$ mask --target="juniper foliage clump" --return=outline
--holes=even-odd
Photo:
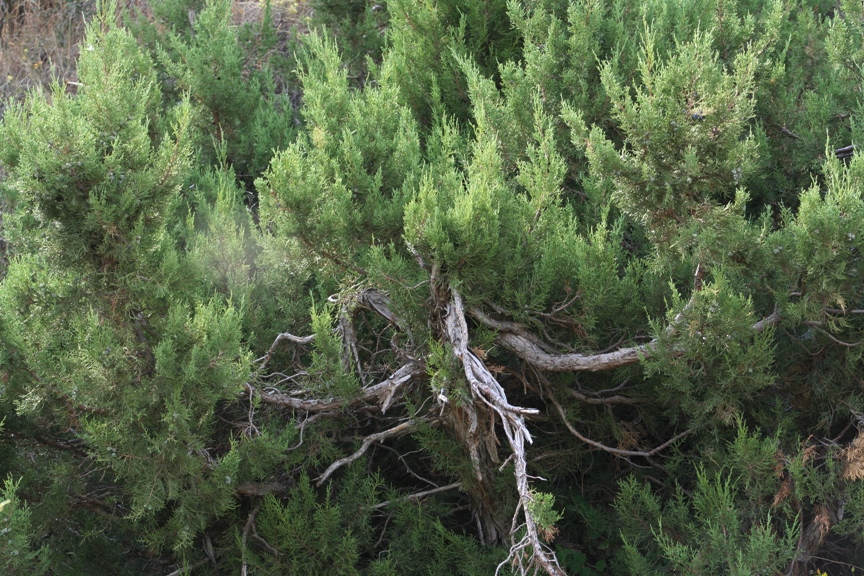
[[[160,0],[135,15],[104,2],[81,47],[76,94],[59,83],[7,103],[0,127],[3,234],[8,260],[0,284],[0,475],[6,479],[0,509],[0,563],[13,573],[474,574],[766,574],[849,573],[864,562],[864,397],[862,393],[864,165],[860,155],[861,7],[853,2],[702,0],[698,2],[569,0],[460,2],[316,3],[317,22],[328,25],[287,39],[266,2],[259,22],[235,24],[228,0]]]

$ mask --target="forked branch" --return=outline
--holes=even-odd
[[[584,436],[576,430],[567,418],[563,408],[551,394],[546,394],[556,408],[564,424],[573,435],[583,442],[589,445],[597,448],[614,455],[625,457],[649,457],[661,451],[693,432],[693,428],[686,430],[660,445],[648,451],[638,451],[615,448],[608,446]]]
[[[339,410],[348,405],[353,405],[378,400],[384,413],[392,403],[398,390],[412,379],[425,373],[423,368],[418,362],[411,362],[404,365],[397,370],[387,379],[377,384],[362,389],[359,395],[348,398],[307,399],[299,398],[275,391],[256,392],[261,401],[268,404],[284,406],[311,412],[322,412]]]

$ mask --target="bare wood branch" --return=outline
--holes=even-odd
[[[501,332],[498,336],[498,343],[504,348],[514,353],[527,362],[538,368],[552,372],[585,371],[595,372],[608,370],[634,364],[653,355],[659,343],[657,338],[643,345],[619,349],[613,352],[598,354],[549,354],[528,339],[518,334],[509,332]],[[759,334],[771,326],[778,324],[782,316],[776,309],[772,314],[752,325],[751,329]],[[682,316],[683,310],[667,328],[667,334],[674,333],[676,324]]]
[[[418,363],[412,361],[402,366],[387,379],[377,384],[362,389],[361,394],[352,398],[306,399],[298,398],[279,392],[268,389],[264,392],[256,391],[258,397],[265,403],[290,407],[300,410],[315,412],[322,412],[339,410],[345,406],[369,401],[375,399],[380,399],[383,413],[391,405],[397,389],[415,377],[425,373],[423,367]],[[252,388],[251,384],[247,384],[247,391]]]
[[[768,328],[779,324],[781,317],[779,310],[775,309],[773,313],[765,318],[755,323],[751,328],[755,332],[759,333],[763,332]]]
[[[525,568],[522,550],[531,549],[528,565],[544,569],[549,576],[565,576],[553,551],[541,542],[537,524],[530,510],[533,497],[528,482],[525,442],[532,443],[532,439],[525,423],[525,415],[539,413],[537,409],[529,409],[513,406],[508,401],[504,390],[482,361],[468,348],[468,332],[463,302],[460,293],[451,285],[446,320],[446,335],[454,349],[454,354],[461,363],[473,397],[489,406],[498,414],[512,451],[511,457],[514,465],[514,472],[520,504],[517,508],[516,515],[523,511],[525,534],[519,542],[515,542],[516,530],[510,530],[513,541],[508,558],[500,564],[497,571],[512,560],[524,572]]]
[[[800,140],[802,138],[784,125],[780,127],[780,131],[787,136],[791,138],[796,140]]]
[[[356,297],[358,304],[377,313],[397,328],[404,331],[404,322],[396,315],[390,309],[391,300],[386,292],[375,289],[367,289],[359,292]]]
[[[830,314],[842,315],[857,314],[864,314],[864,310],[860,309],[843,309],[825,308],[823,312]]]
[[[499,320],[490,317],[476,307],[472,307],[467,311],[470,315],[484,324],[498,331],[516,334],[528,340],[538,347],[548,352],[555,352],[554,347],[530,333],[526,327],[516,322]]]
[[[836,343],[845,347],[855,347],[859,345],[864,341],[860,341],[853,343],[849,343],[842,341],[838,339],[832,335],[827,331],[821,328],[817,325],[812,323],[806,323],[811,326],[823,334]]]
[[[255,360],[256,363],[260,363],[258,370],[258,372],[262,371],[271,358],[280,343],[286,340],[294,343],[298,345],[304,345],[308,344],[314,340],[314,334],[309,336],[301,337],[296,336],[286,332],[278,334],[267,353],[262,357]]]
[[[462,482],[456,482],[454,483],[432,489],[427,490],[404,496],[392,501],[385,501],[377,504],[372,507],[374,509],[380,509],[390,505],[395,502],[412,500],[416,500],[426,496],[462,487]]]
[[[618,395],[606,397],[591,397],[572,389],[567,390],[570,395],[584,403],[594,405],[619,404],[625,404],[632,405],[639,404],[640,400]]]
[[[253,483],[248,483],[240,484],[234,489],[237,494],[248,496],[264,496],[270,494],[282,494],[288,492],[290,488],[289,486],[277,482],[261,483]]]
[[[576,353],[566,354],[549,354],[524,337],[513,333],[503,332],[498,335],[498,343],[503,347],[538,368],[554,372],[583,371],[597,372],[616,368],[638,363],[642,358],[649,357],[653,354],[657,344],[656,340],[640,346],[624,348],[608,353],[588,355]]]
[[[320,486],[329,479],[332,474],[341,467],[351,463],[361,457],[373,443],[404,435],[412,431],[415,426],[414,421],[408,421],[387,430],[367,436],[364,440],[360,448],[352,454],[333,462],[317,480],[316,486]]]
[[[261,507],[261,503],[259,502],[250,513],[245,524],[242,534],[241,545],[242,564],[241,565],[241,576],[247,576],[248,570],[246,555],[246,544],[249,532],[254,523],[254,519]]]

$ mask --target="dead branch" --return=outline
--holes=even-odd
[[[234,491],[238,494],[248,496],[264,496],[270,494],[282,494],[286,493],[290,490],[289,486],[277,482],[261,483],[250,483],[238,484]]]
[[[386,412],[392,403],[396,393],[401,386],[415,377],[426,373],[419,363],[413,361],[404,365],[397,370],[387,379],[377,384],[362,389],[360,394],[352,398],[309,399],[298,398],[270,389],[263,392],[254,390],[263,403],[284,406],[311,412],[322,412],[339,410],[346,406],[367,402],[374,399],[378,399],[381,405],[382,412]],[[254,389],[251,384],[247,384],[247,392]]]
[[[343,302],[340,310],[337,330],[341,336],[344,352],[341,358],[342,369],[348,374],[351,370],[351,362],[353,361],[361,382],[364,386],[367,384],[366,379],[360,359],[357,342],[357,334],[354,326],[352,306],[347,302]]]
[[[539,413],[537,409],[527,409],[510,405],[504,390],[484,364],[468,347],[468,330],[462,298],[456,288],[450,285],[450,301],[447,308],[446,325],[446,336],[453,348],[455,356],[461,363],[473,397],[487,405],[498,415],[512,451],[512,458],[520,504],[517,508],[516,515],[522,510],[524,519],[525,534],[519,542],[515,542],[516,530],[510,530],[513,541],[508,558],[499,565],[498,569],[512,561],[523,574],[532,567],[541,568],[552,576],[564,576],[564,572],[552,551],[541,542],[536,523],[531,510],[533,499],[528,483],[525,442],[532,443],[532,439],[525,423],[525,415]],[[523,552],[530,548],[530,559],[526,566]]]
[[[462,487],[462,482],[457,482],[432,489],[427,490],[404,496],[392,501],[385,501],[377,504],[372,507],[374,509],[380,509],[390,505],[395,502],[415,500],[434,494]]]
[[[392,325],[401,331],[405,331],[404,322],[390,310],[391,301],[387,293],[376,289],[366,289],[359,292],[356,297],[357,303],[367,309],[375,312],[387,320]]]
[[[476,307],[473,307],[468,310],[468,314],[488,326],[500,332],[506,332],[516,334],[528,340],[538,347],[548,352],[555,352],[555,348],[529,332],[526,327],[516,322],[493,319]]]
[[[858,309],[847,309],[823,308],[824,312],[830,314],[840,315],[859,314],[864,314],[864,310]]]
[[[265,356],[255,359],[255,363],[260,363],[258,370],[259,374],[269,361],[280,343],[286,340],[294,343],[298,345],[306,345],[313,341],[315,336],[311,335],[303,337],[299,337],[286,332],[278,334]]]
[[[549,354],[527,339],[515,333],[502,332],[498,336],[497,342],[503,347],[538,368],[552,372],[583,371],[598,372],[625,366],[637,363],[643,358],[652,356],[657,345],[656,339],[646,344],[633,347],[623,348],[610,353],[588,355],[576,353],[566,354]]]
[[[349,464],[362,456],[373,443],[382,441],[391,438],[402,436],[412,431],[415,426],[414,421],[407,421],[390,429],[367,436],[364,440],[360,448],[352,454],[333,462],[317,480],[316,485],[320,487],[336,470],[345,465]]]
[[[640,403],[640,401],[632,398],[618,395],[606,397],[591,397],[574,390],[569,389],[567,390],[570,395],[584,403],[594,405],[621,404],[635,405]]]
[[[249,532],[253,525],[255,517],[260,509],[261,503],[259,502],[250,513],[248,517],[242,533],[241,546],[242,563],[241,566],[241,576],[247,576],[248,572],[246,553],[246,544]]]
[[[855,347],[859,345],[864,341],[859,341],[854,343],[850,343],[842,341],[838,339],[832,335],[827,331],[821,328],[813,323],[806,323],[829,338],[831,340],[836,343],[845,347]]]

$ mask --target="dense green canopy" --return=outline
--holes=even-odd
[[[0,193],[7,264],[0,271],[0,473],[5,480],[0,516],[0,564],[7,574],[559,574],[840,575],[864,568],[864,160],[858,152],[864,133],[864,5],[857,1],[751,0],[391,0],[385,4],[316,0],[310,30],[277,28],[269,3],[251,23],[233,24],[230,0],[152,0],[145,12],[121,12],[113,1],[101,5],[80,48],[76,94],[60,83],[7,104],[0,125]]]

